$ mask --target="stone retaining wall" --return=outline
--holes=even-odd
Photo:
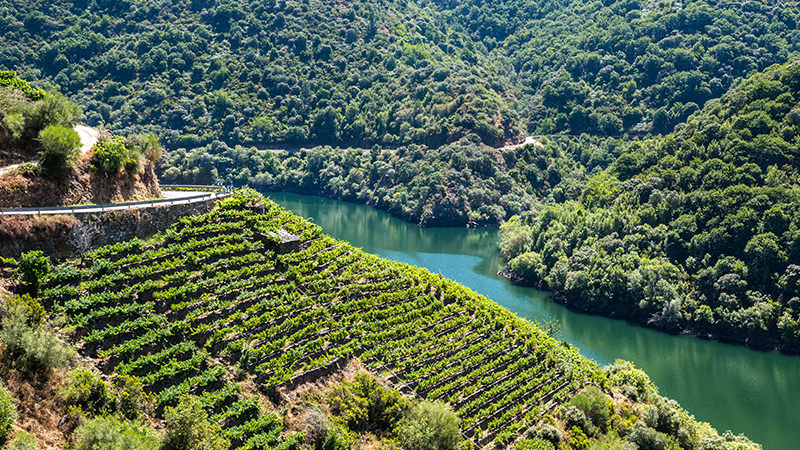
[[[160,207],[115,211],[85,215],[73,216],[54,215],[48,216],[0,216],[0,256],[17,258],[21,253],[33,250],[40,250],[53,259],[62,259],[79,256],[89,249],[128,240],[135,237],[146,238],[166,229],[182,216],[203,214],[212,209],[216,201],[208,201],[189,204],[165,205]],[[19,231],[30,229],[20,237]],[[16,235],[6,230],[17,229]]]

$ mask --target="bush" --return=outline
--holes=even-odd
[[[132,142],[127,142],[124,137],[116,137],[112,139],[103,139],[95,146],[91,167],[96,174],[105,176],[116,175],[124,166],[127,171],[131,172],[138,168],[140,163],[141,154]]]
[[[208,419],[208,415],[198,397],[192,396],[184,396],[176,407],[166,408],[165,413],[166,429],[162,450],[225,450],[229,448],[229,442],[221,437],[220,424],[211,424]]]
[[[345,381],[333,388],[329,395],[329,403],[334,414],[342,418],[351,430],[365,430],[370,427],[376,427],[381,430],[391,429],[401,418],[410,405],[397,391],[385,388],[379,384],[375,378],[365,374],[358,374],[352,383]]]
[[[80,150],[81,140],[77,133],[71,128],[58,125],[49,125],[39,133],[39,139],[42,146],[42,150],[40,154],[40,164],[44,172],[52,174],[63,170],[72,167],[75,161],[80,154]]]
[[[574,396],[569,402],[569,404],[578,408],[588,417],[595,426],[606,429],[613,410],[613,405],[606,395],[596,387],[590,385],[579,394]]]
[[[43,99],[34,103],[33,107],[29,109],[29,115],[27,119],[27,128],[35,132],[44,129],[49,126],[54,125],[71,129],[76,125],[82,113],[79,107],[62,94],[53,92],[45,95]]]
[[[322,444],[322,450],[349,450],[353,448],[353,440],[349,435],[347,431],[338,426],[330,426],[327,431],[325,438]]]
[[[544,439],[540,439],[523,439],[516,442],[514,446],[514,450],[555,450],[554,445],[549,441]]]
[[[117,410],[125,417],[131,421],[140,417],[141,413],[147,415],[151,414],[153,410],[154,400],[152,395],[145,392],[140,379],[134,376],[124,375],[119,375],[114,380],[114,386],[117,398]]]
[[[448,406],[442,403],[425,401],[411,410],[407,415],[398,425],[398,436],[403,448],[407,450],[440,450],[455,449],[462,441],[459,428],[460,420]]]
[[[76,430],[75,450],[151,450],[158,447],[159,440],[157,435],[143,423],[133,422],[122,422],[112,417],[105,416],[93,418]]]
[[[42,252],[37,250],[24,253],[21,256],[16,271],[17,278],[26,284],[27,289],[30,294],[37,296],[42,283],[50,271],[50,260]]]
[[[13,425],[17,418],[17,412],[13,397],[10,393],[4,386],[0,385],[0,445],[6,442]]]
[[[112,412],[115,403],[115,399],[109,390],[105,382],[97,375],[87,368],[79,367],[69,372],[64,386],[61,390],[60,394],[65,401],[69,404],[79,406],[82,411],[91,414],[106,414]]]
[[[37,450],[38,446],[38,442],[36,438],[30,434],[24,431],[16,432],[13,438],[4,448],[4,450]]]
[[[636,444],[639,450],[665,450],[669,444],[669,440],[667,436],[647,426],[642,421],[638,422],[629,436],[628,441]]]
[[[73,349],[62,342],[53,330],[53,326],[46,321],[38,319],[28,306],[21,302],[9,302],[8,316],[3,318],[0,333],[0,340],[2,344],[2,356],[5,363],[8,367],[12,367],[29,376],[37,374],[49,374],[50,370],[66,366],[69,360],[74,353]]]

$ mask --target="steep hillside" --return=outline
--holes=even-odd
[[[228,143],[318,143],[385,144],[422,143],[440,145],[473,131],[493,145],[521,138],[517,115],[508,109],[516,94],[472,41],[447,28],[430,12],[409,1],[358,1],[350,2],[302,1],[166,1],[145,2],[4,0],[0,4],[0,68],[17,69],[26,77],[56,84],[87,108],[87,123],[132,134],[144,127],[158,134],[169,148],[201,146],[217,138]]]
[[[501,248],[512,270],[521,281],[544,284],[562,294],[562,301],[583,308],[631,318],[665,328],[683,330],[793,351],[800,351],[798,261],[800,257],[797,148],[800,125],[800,64],[796,61],[750,76],[717,102],[713,102],[667,138],[631,144],[611,168],[588,180],[579,200],[544,205],[505,226]]]
[[[572,185],[585,178],[583,165],[573,162],[572,155],[582,151],[594,153],[593,159],[585,164],[610,164],[615,156],[606,157],[620,143],[612,141],[598,143],[586,138],[578,141],[544,139],[528,146],[500,150],[482,145],[476,141],[465,140],[435,149],[412,146],[389,151],[316,147],[307,151],[275,153],[237,146],[233,148],[217,143],[188,152],[183,150],[168,152],[159,167],[159,177],[167,183],[196,183],[207,184],[217,179],[240,185],[248,185],[262,189],[296,191],[370,204],[420,226],[453,226],[498,225],[514,215],[530,209],[536,201],[551,195],[562,198]]]
[[[106,374],[136,375],[153,395],[159,411],[189,394],[200,395],[211,416],[235,448],[273,448],[280,431],[279,421],[262,406],[239,396],[243,381],[279,406],[296,386],[334,374],[356,357],[396,388],[418,397],[447,402],[457,414],[463,434],[481,447],[504,447],[526,435],[532,439],[518,444],[577,449],[596,443],[655,442],[663,448],[757,448],[741,438],[721,438],[706,424],[699,423],[673,403],[658,396],[643,373],[622,362],[603,371],[571,347],[553,340],[532,324],[459,285],[430,272],[377,258],[322,234],[319,228],[252,192],[240,192],[207,215],[181,218],[171,229],[146,242],[135,240],[99,249],[58,267],[45,283],[42,298],[46,308],[67,318],[80,354],[91,359]],[[280,243],[279,229],[300,236],[299,247]],[[293,435],[277,448],[289,448],[303,436]]]
[[[655,133],[667,133],[711,99],[718,98],[744,76],[777,63],[783,63],[800,51],[800,8],[796,1],[731,2],[712,0],[694,0],[667,2],[648,0],[610,0],[601,2],[521,0],[422,0],[423,4],[439,6],[447,18],[475,42],[486,47],[495,59],[509,58],[516,74],[511,81],[522,90],[523,105],[519,110],[531,133],[569,132],[608,135]]]

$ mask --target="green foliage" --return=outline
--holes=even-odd
[[[140,379],[131,375],[118,375],[113,380],[113,385],[116,396],[116,408],[123,416],[129,420],[141,419],[142,415],[148,416],[153,412],[155,401],[152,394],[146,393]]]
[[[23,253],[20,257],[15,271],[18,279],[26,284],[27,288],[33,296],[37,296],[41,286],[44,280],[50,271],[50,262],[49,257],[45,256],[42,252],[37,250]]]
[[[23,93],[28,99],[33,101],[40,100],[45,96],[45,91],[31,87],[29,83],[17,77],[16,71],[11,70],[0,71],[0,86],[9,87]]]
[[[99,415],[111,413],[115,405],[115,398],[105,382],[97,375],[88,368],[78,367],[69,372],[64,385],[61,390],[60,394],[66,403],[80,407],[82,411],[92,415]]]
[[[462,440],[459,429],[459,420],[455,413],[445,404],[425,401],[410,411],[406,418],[402,420],[398,426],[398,434],[402,447],[407,450],[455,450]]]
[[[354,446],[354,441],[346,429],[336,425],[332,425],[328,429],[321,446],[322,450],[351,450]]]
[[[65,169],[73,167],[75,161],[80,154],[80,150],[81,140],[77,133],[71,128],[58,125],[49,125],[40,132],[39,137],[42,146],[42,150],[40,154],[40,164],[46,173],[57,173]]]
[[[166,423],[166,431],[161,449],[166,450],[225,450],[229,448],[229,442],[221,436],[220,424],[209,422],[208,415],[200,399],[194,396],[187,396],[182,397],[177,406],[166,408],[164,415]]]
[[[54,330],[54,325],[43,319],[41,313],[37,308],[32,308],[26,302],[12,301],[8,303],[8,315],[2,319],[2,328],[0,328],[0,342],[2,342],[2,358],[7,367],[14,368],[29,376],[40,375],[48,375],[53,368],[60,368],[66,366],[74,351],[71,347],[62,342]]]
[[[514,447],[515,450],[554,450],[556,449],[552,443],[546,440],[536,438],[538,439],[523,439],[515,442]]]
[[[606,429],[613,410],[613,404],[610,400],[601,390],[594,386],[589,386],[580,393],[574,396],[569,402],[569,404],[581,410],[591,421],[593,425],[601,428]]]
[[[635,400],[645,400],[657,392],[646,373],[641,370],[636,368],[633,363],[622,360],[616,360],[614,364],[604,368],[605,373],[609,376],[609,381],[612,385],[629,389],[623,389],[623,392],[631,397]]]
[[[75,8],[71,1],[59,0],[48,5],[32,5],[25,13],[13,8],[4,11],[7,22],[51,24],[7,29],[0,38],[0,46],[8,51],[0,55],[0,66],[30,71],[92,107],[86,118],[89,124],[116,129],[147,125],[171,148],[207,145],[218,139],[230,144],[334,142],[360,145],[417,143],[439,145],[474,132],[493,144],[522,135],[519,116],[505,106],[517,97],[504,68],[494,66],[487,52],[457,26],[448,26],[432,11],[395,2],[378,5],[370,1],[358,0],[343,7],[319,0],[303,5],[246,0],[210,5],[184,0],[171,5],[128,3],[117,8],[103,2],[92,8]],[[67,33],[65,25],[87,21],[90,25]],[[125,24],[138,23],[135,29]]]
[[[157,448],[159,444],[159,437],[144,423],[124,421],[108,416],[101,416],[90,419],[73,433],[76,437],[74,446],[75,450],[151,450]]]
[[[137,147],[130,143],[122,136],[118,136],[110,139],[104,139],[96,144],[92,158],[92,168],[98,175],[109,176],[115,175],[124,167],[127,171],[131,172],[139,168],[140,160],[142,155]]]
[[[14,399],[9,391],[0,383],[0,445],[4,444],[8,439],[14,423],[17,419],[17,411]]]
[[[4,450],[38,450],[38,442],[36,438],[30,434],[24,431],[17,431],[14,435],[12,440],[5,445]]]
[[[581,188],[581,194],[562,202],[544,203],[517,219],[502,236],[501,250],[510,267],[528,282],[542,283],[563,294],[569,302],[594,311],[624,316],[659,328],[724,334],[741,340],[758,339],[795,350],[800,344],[797,323],[800,312],[791,299],[800,298],[796,261],[800,254],[799,216],[800,200],[794,187],[799,178],[792,149],[800,135],[799,92],[787,81],[794,62],[749,76],[740,86],[692,117],[683,128],[667,137],[625,144],[613,166],[594,175]],[[541,255],[541,264],[535,271],[516,257],[531,262],[529,251]]]
[[[344,381],[332,389],[328,394],[328,401],[333,413],[344,421],[350,429],[363,431],[369,428],[375,427],[380,430],[391,430],[410,406],[409,402],[402,397],[399,392],[384,387],[378,383],[377,379],[367,374],[358,374],[352,382]]]

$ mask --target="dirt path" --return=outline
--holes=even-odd
[[[81,157],[94,147],[98,140],[100,135],[100,130],[83,125],[77,125],[74,129],[79,136],[81,141]],[[20,165],[25,163],[16,164],[10,165],[0,168],[0,177],[4,176],[19,167]],[[31,163],[36,164],[36,161],[28,161]]]

